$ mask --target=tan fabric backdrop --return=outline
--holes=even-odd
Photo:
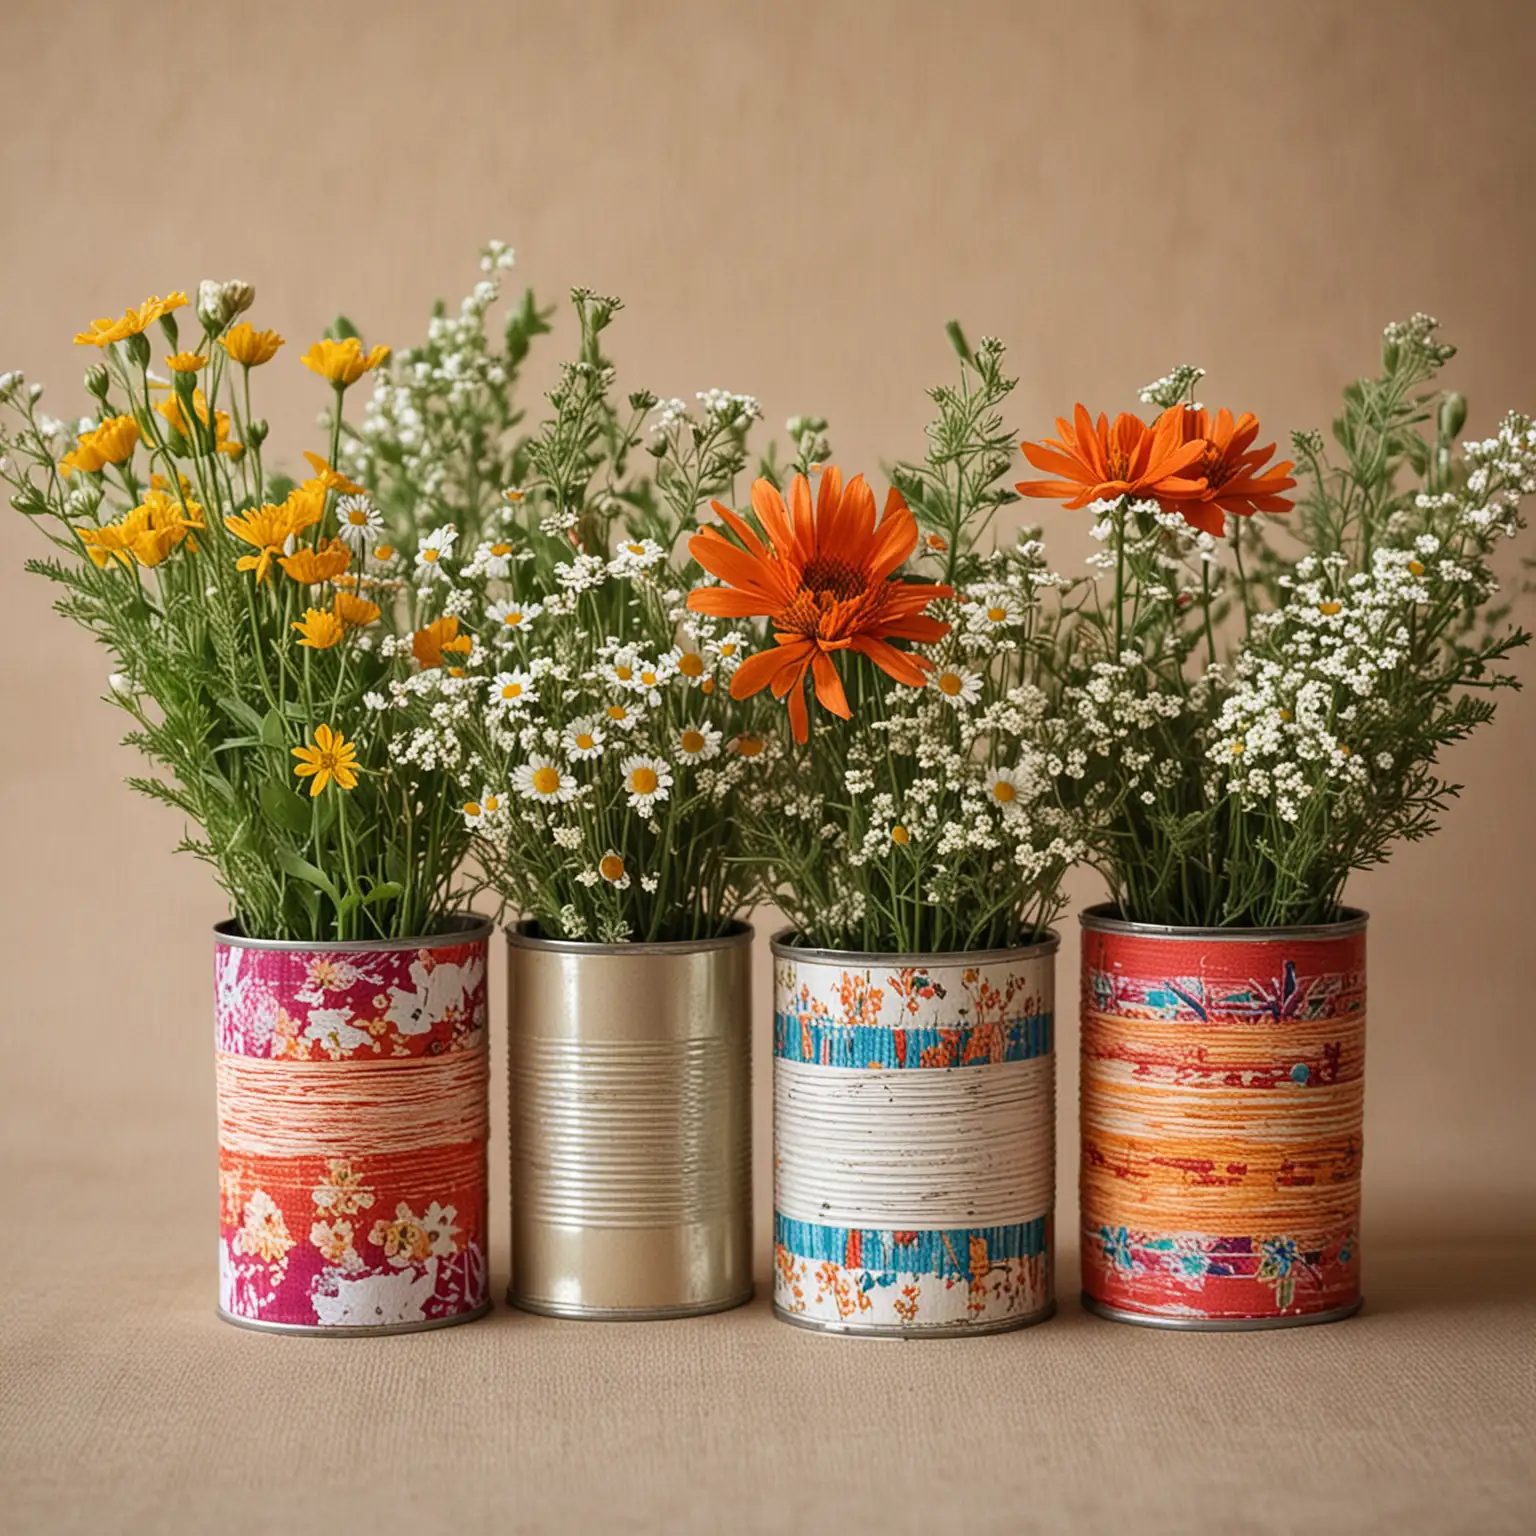
[[[1135,387],[1186,359],[1210,369],[1204,398],[1254,410],[1275,434],[1329,421],[1342,383],[1374,366],[1381,325],[1425,308],[1463,350],[1448,377],[1472,397],[1471,430],[1489,431],[1507,405],[1536,408],[1535,118],[1536,9],[1521,3],[835,3],[347,3],[89,5],[9,0],[0,9],[0,365],[46,381],[55,414],[85,409],[73,333],[93,317],[206,276],[249,278],[260,295],[253,318],[291,339],[261,380],[277,449],[296,461],[323,393],[296,354],[343,307],[373,340],[407,344],[422,333],[430,299],[466,291],[480,242],[497,235],[519,248],[519,278],[550,297],[578,282],[627,299],[612,345],[626,382],[681,396],[715,385],[759,394],[773,427],[797,410],[827,413],[846,471],[920,451],[926,386],[949,376],[946,318],[1007,340],[1017,374],[1012,420],[1036,436],[1075,401],[1133,409]],[[36,1296],[64,1276],[83,1307],[104,1288],[205,1275],[214,1209],[208,931],[223,909],[207,872],[168,851],[180,829],[118,782],[137,765],[116,743],[122,717],[100,703],[108,660],[48,610],[49,590],[19,568],[41,543],[9,512],[0,515],[0,795],[6,830],[0,913],[8,969],[0,1091],[0,1166]],[[1422,1242],[1536,1231],[1535,1034],[1529,977],[1536,698],[1521,696],[1453,764],[1467,791],[1440,835],[1352,888],[1372,914],[1366,1240]],[[1061,1208],[1069,1231],[1075,1195],[1075,922],[1062,951]],[[759,1232],[768,1213],[767,994],[759,1015]],[[1080,516],[1047,509],[1047,529],[1062,563],[1085,553]],[[564,324],[534,374],[542,386],[571,333]]]

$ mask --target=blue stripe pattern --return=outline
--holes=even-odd
[[[802,1023],[799,1015],[775,1013],[775,1053],[778,1057],[832,1067],[921,1069],[923,1051],[952,1046],[952,1058],[946,1065],[988,1065],[985,1053],[968,1062],[963,1059],[977,1028],[969,1024],[942,1030],[930,1026],[897,1028],[865,1025],[852,1026],[813,1020]],[[1020,1017],[1003,1024],[1003,1062],[1026,1060],[1049,1054],[1053,1047],[1053,1018],[1048,1013]],[[904,1060],[898,1058],[897,1034],[904,1036]],[[990,1025],[980,1032],[988,1035]]]
[[[893,1232],[857,1228],[860,1267],[876,1272],[874,1284],[891,1284],[898,1272],[971,1280],[971,1238],[985,1239],[988,1262],[993,1264],[1012,1259],[1036,1257],[1048,1251],[1050,1218],[1043,1216],[1029,1222],[984,1228],[916,1231],[915,1241],[896,1244]],[[855,1230],[788,1219],[774,1212],[774,1243],[797,1257],[816,1262],[829,1261],[843,1266],[849,1254],[849,1241]]]

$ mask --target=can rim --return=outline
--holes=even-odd
[[[1040,958],[1055,954],[1060,946],[1060,935],[1054,930],[1047,930],[1045,937],[1027,945],[982,950],[919,952],[871,952],[816,948],[794,942],[797,930],[788,925],[770,937],[770,948],[775,957],[871,966],[890,965],[909,967],[952,965],[973,965]]]
[[[1340,919],[1332,923],[1263,928],[1220,927],[1216,928],[1190,927],[1134,922],[1117,917],[1114,903],[1105,902],[1091,906],[1078,913],[1080,924],[1087,931],[1133,936],[1196,940],[1203,942],[1271,942],[1312,938],[1338,938],[1365,931],[1370,914],[1362,908],[1342,907]]]
[[[754,936],[753,925],[742,920],[733,920],[725,933],[711,938],[673,941],[605,943],[568,939],[545,938],[532,931],[536,928],[535,920],[526,918],[506,925],[503,930],[509,947],[539,952],[586,956],[680,956],[750,946]]]
[[[281,952],[367,952],[432,949],[488,939],[494,925],[493,919],[473,913],[451,913],[442,918],[442,927],[432,934],[391,938],[338,941],[275,940],[251,937],[241,933],[237,919],[231,918],[214,925],[213,931],[218,943],[232,947]]]

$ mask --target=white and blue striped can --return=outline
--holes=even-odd
[[[882,955],[805,948],[786,930],[775,937],[774,1172],[774,1306],[784,1321],[825,1331],[882,1336],[964,1336],[1024,1327],[1055,1312],[1053,1248],[1055,1144],[1054,977],[1056,935],[1028,947],[973,953]]]

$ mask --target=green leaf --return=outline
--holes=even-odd
[[[404,887],[397,882],[385,881],[374,885],[367,895],[362,898],[361,903],[364,907],[381,901],[397,899],[404,895]]]
[[[342,898],[334,883],[322,870],[288,849],[278,849],[277,854],[278,864],[285,873],[316,888],[328,896],[337,907],[342,906]]]
[[[261,807],[268,820],[281,829],[302,838],[309,834],[312,820],[310,807],[305,798],[272,779],[261,782],[259,793]]]
[[[266,745],[277,748],[281,748],[287,745],[287,732],[282,713],[274,708],[267,713],[259,722],[259,732],[262,740]]]
[[[235,722],[248,728],[253,734],[260,735],[262,728],[262,719],[251,706],[236,698],[220,697],[214,702]]]

